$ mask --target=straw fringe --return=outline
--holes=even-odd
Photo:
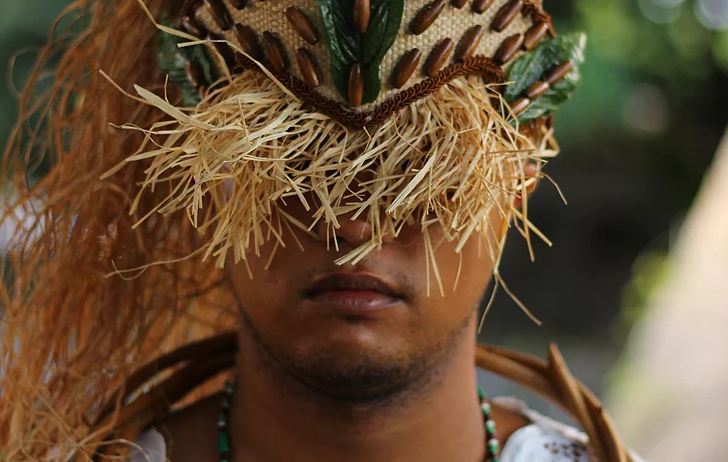
[[[340,220],[364,216],[373,227],[372,239],[337,260],[337,264],[354,264],[382,245],[383,235],[397,235],[407,221],[418,220],[423,231],[432,224],[440,224],[448,241],[456,241],[458,253],[473,234],[487,231],[488,216],[495,207],[502,216],[511,219],[514,194],[525,189],[522,167],[527,161],[540,161],[555,154],[545,144],[537,146],[501,113],[509,113],[495,85],[486,85],[477,75],[455,80],[428,97],[417,101],[372,130],[354,130],[308,108],[281,89],[279,83],[262,74],[248,70],[206,96],[198,108],[179,108],[151,92],[135,86],[139,99],[165,113],[170,118],[145,129],[128,123],[121,128],[141,132],[146,141],[122,163],[149,162],[146,175],[129,213],[142,216],[137,225],[157,213],[166,215],[184,210],[193,226],[210,236],[203,259],[214,258],[216,265],[222,268],[230,250],[235,263],[247,259],[251,251],[259,256],[261,246],[271,239],[284,246],[281,222],[288,228],[304,228],[309,232],[323,219],[329,236],[335,236]],[[312,215],[313,223],[301,224],[282,211],[282,203],[297,198]],[[169,193],[149,210],[138,210],[143,196],[164,183]],[[426,240],[428,255],[434,259],[433,244]],[[433,260],[435,277],[442,286]],[[526,213],[517,215],[525,223]]]

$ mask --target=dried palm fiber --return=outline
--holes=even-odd
[[[102,68],[127,90],[133,91],[132,81],[157,92],[164,87],[164,76],[157,70],[155,51],[156,31],[135,1],[74,0],[52,29],[48,45],[37,52],[36,64],[19,95],[19,119],[5,147],[0,167],[4,195],[0,223],[3,230],[13,230],[4,250],[0,291],[0,461],[65,460],[82,450],[97,429],[90,427],[101,407],[137,366],[179,345],[235,325],[232,295],[221,286],[221,274],[215,267],[196,260],[152,266],[139,274],[106,277],[117,268],[138,267],[150,262],[174,261],[195,251],[197,232],[183,214],[156,215],[132,229],[142,213],[169,191],[164,184],[137,204],[140,213],[129,215],[136,186],[145,176],[143,163],[132,164],[102,182],[99,177],[134,151],[144,139],[133,132],[123,134],[109,125],[109,121],[125,121],[143,126],[160,120],[161,114],[124,96],[97,72]],[[146,5],[157,15],[178,5],[175,0],[149,0]],[[37,178],[27,171],[43,164],[50,166],[46,175]]]
[[[119,393],[125,397],[127,404],[116,412],[114,418],[117,424],[113,435],[124,440],[132,440],[142,431],[169,413],[171,406],[201,384],[208,382],[211,378],[230,375],[229,371],[237,356],[237,332],[228,332],[186,346],[148,363],[134,375]],[[534,357],[513,351],[489,345],[478,345],[476,352],[476,365],[533,390],[571,415],[581,426],[589,437],[589,448],[599,462],[633,462],[632,458],[599,399],[580,382],[572,376],[558,348],[552,344],[549,348],[547,362]],[[130,446],[112,445],[105,449],[108,455],[118,457],[127,452]],[[160,383],[157,377],[160,371],[174,370],[166,380]],[[138,389],[151,381],[154,385],[138,397]],[[100,414],[99,424],[111,418],[111,412]],[[214,355],[215,361],[209,362],[210,355]]]

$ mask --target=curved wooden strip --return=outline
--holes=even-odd
[[[558,398],[558,392],[548,380],[544,376],[542,372],[527,365],[501,355],[485,348],[479,348],[476,351],[476,364],[482,368],[509,379],[517,383],[524,385],[548,399],[553,400]]]
[[[588,411],[581,391],[566,366],[562,356],[555,345],[551,344],[548,351],[549,363],[549,371],[552,375],[553,381],[561,393],[561,397],[568,405],[572,411],[572,413],[582,425],[592,444],[592,449],[599,460],[614,460],[607,457],[607,453],[602,440],[597,432],[593,421]]]
[[[106,404],[98,415],[95,425],[99,425],[101,420],[113,411],[117,400],[125,400],[145,383],[149,381],[157,374],[181,363],[199,357],[208,357],[230,350],[231,346],[237,347],[237,332],[228,332],[220,335],[207,338],[184,345],[149,362],[137,369],[127,380],[124,388],[116,394],[117,398]]]
[[[204,358],[197,362],[191,362],[133,401],[122,407],[112,414],[103,419],[98,426],[103,427],[114,421],[114,435],[105,435],[105,437],[123,438],[127,440],[134,440],[138,434],[154,422],[168,413],[170,407],[207,380],[234,366],[236,360],[236,356],[233,351],[226,354],[220,355],[214,359]],[[100,444],[103,438],[91,443],[91,447]],[[103,452],[115,450],[113,445]],[[77,460],[83,460],[80,455]]]
[[[531,355],[497,346],[493,345],[482,345],[478,345],[478,350],[483,350],[491,352],[495,355],[510,359],[519,363],[527,366],[535,370],[541,371],[542,374],[547,371],[547,365],[542,360]]]

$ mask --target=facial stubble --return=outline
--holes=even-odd
[[[244,334],[248,336],[254,352],[255,367],[264,368],[275,380],[282,392],[296,395],[296,398],[314,401],[333,409],[351,408],[364,409],[374,412],[384,412],[403,405],[440,382],[463,340],[463,336],[468,334],[468,328],[475,314],[475,308],[437,341],[415,349],[408,354],[396,356],[377,351],[371,351],[345,354],[338,348],[322,348],[312,352],[302,353],[296,350],[295,345],[279,346],[268,341],[265,334],[258,329],[247,314],[245,308],[241,306]]]

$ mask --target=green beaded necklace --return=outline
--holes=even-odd
[[[477,389],[480,406],[483,417],[486,437],[486,449],[485,462],[499,462],[498,454],[499,452],[499,443],[495,435],[496,429],[495,421],[491,417],[491,404],[486,400],[484,392],[479,386]]]
[[[221,411],[217,421],[218,432],[217,434],[219,462],[230,462],[232,459],[232,450],[231,439],[229,431],[229,413],[235,389],[235,381],[230,380],[225,383],[224,392],[221,399]],[[483,417],[486,436],[486,453],[484,462],[499,462],[498,454],[499,450],[499,443],[495,436],[495,423],[491,416],[491,405],[485,398],[483,391],[478,387],[478,393],[479,403]]]

